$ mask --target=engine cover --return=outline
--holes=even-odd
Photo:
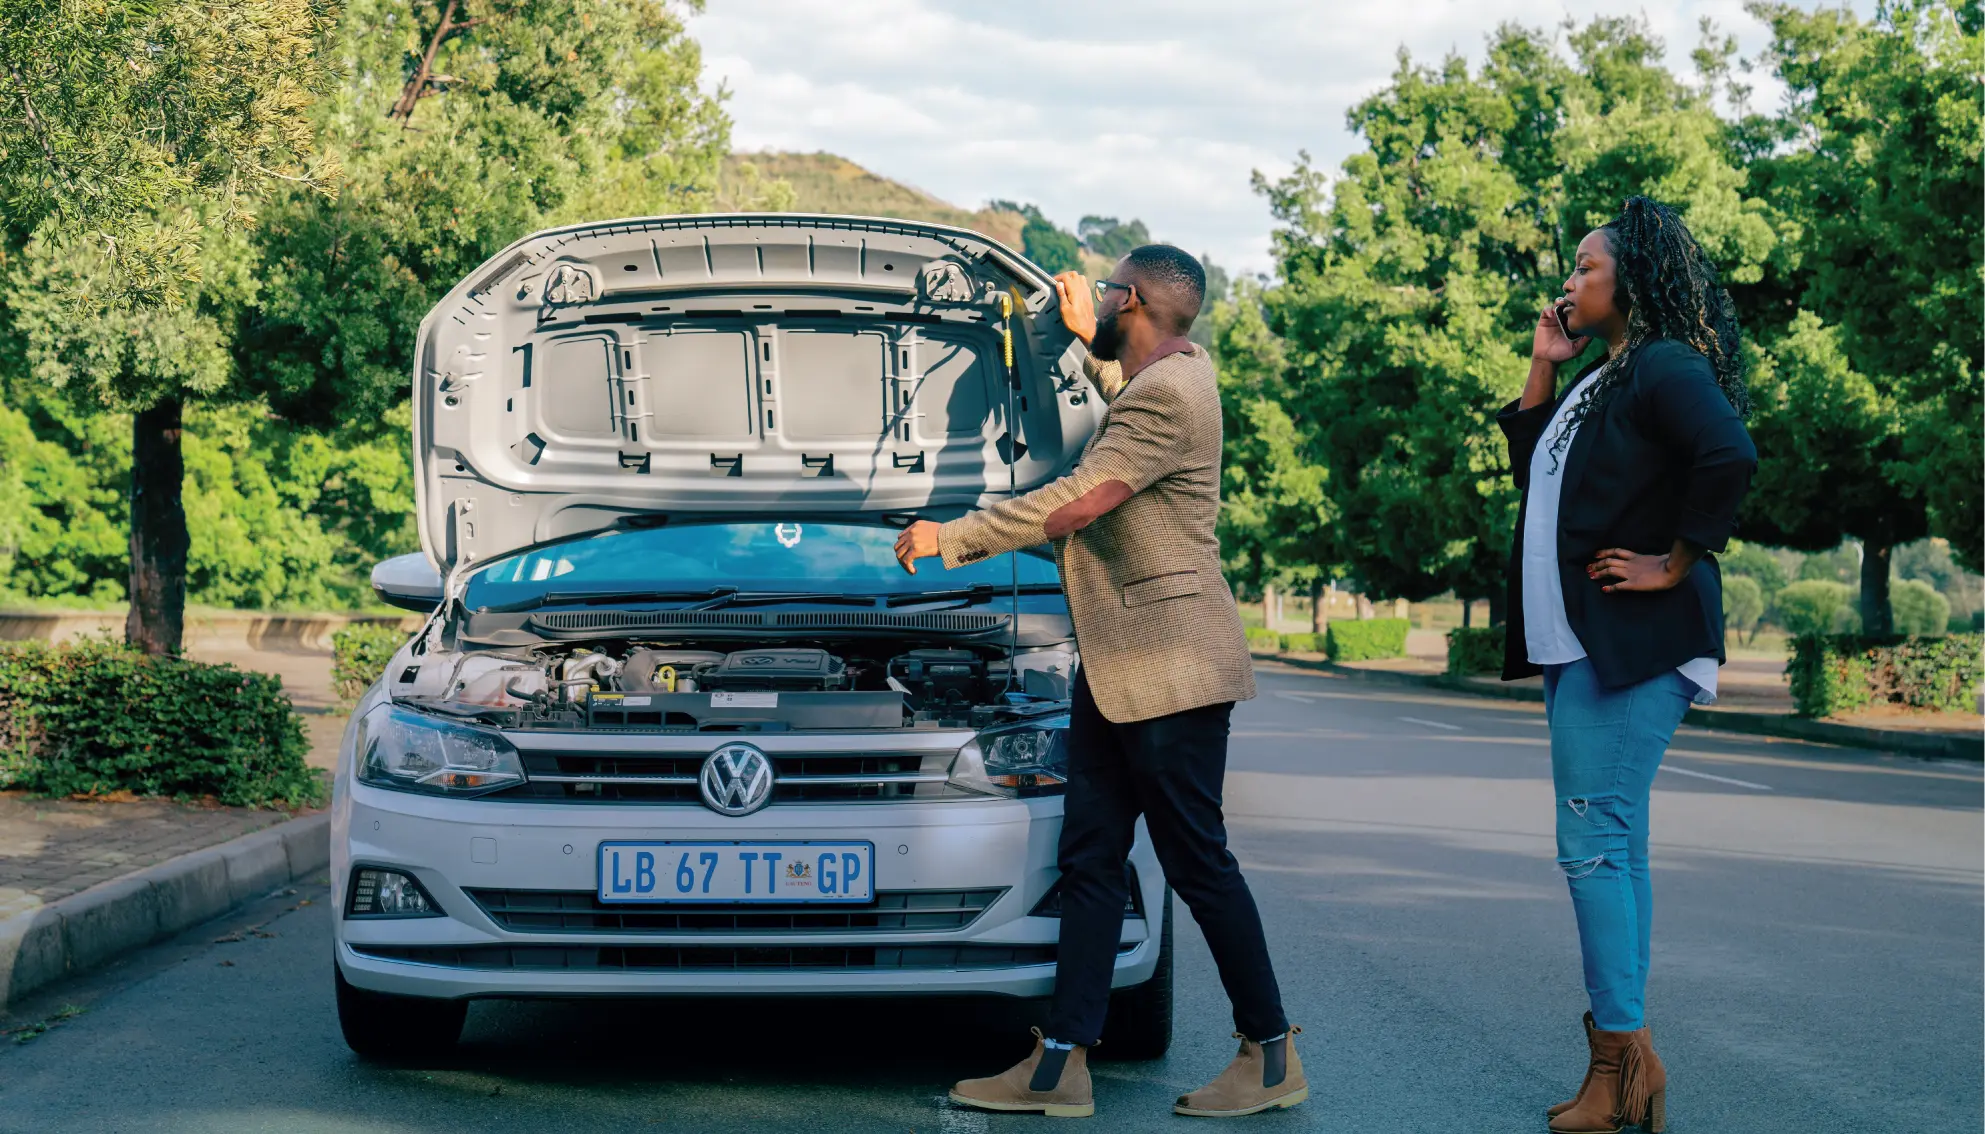
[[[760,649],[731,652],[716,666],[698,667],[696,676],[700,689],[724,691],[841,691],[847,688],[848,682],[845,661],[821,649]]]

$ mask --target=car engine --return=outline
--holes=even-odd
[[[438,710],[509,728],[611,728],[761,731],[785,729],[982,727],[1008,705],[1065,700],[1075,659],[1067,647],[1011,654],[1003,647],[966,648],[870,638],[802,646],[733,649],[738,643],[619,641],[424,652],[417,641],[411,663],[387,677],[394,699],[420,702]]]

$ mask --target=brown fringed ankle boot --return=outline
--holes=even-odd
[[[1649,1031],[1645,1028],[1632,1032],[1610,1032],[1594,1028],[1590,1034],[1591,1061],[1585,1086],[1571,1107],[1550,1119],[1549,1130],[1556,1134],[1617,1134],[1628,1124],[1641,1126],[1650,1134],[1660,1134],[1665,1127],[1665,1069],[1652,1047]]]
[[[1589,1058],[1588,1069],[1578,1090],[1572,1099],[1559,1103],[1547,1108],[1547,1117],[1554,1118],[1575,1106],[1584,1095],[1592,1079],[1591,1062]],[[1583,1016],[1583,1028],[1589,1049],[1591,1045],[1591,1036],[1595,1026],[1592,1014],[1588,1011]]]

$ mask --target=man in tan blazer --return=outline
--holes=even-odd
[[[1128,891],[1124,867],[1141,814],[1167,878],[1198,922],[1220,971],[1243,1042],[1235,1061],[1207,1087],[1177,1100],[1179,1114],[1233,1115],[1295,1105],[1308,1093],[1283,1011],[1257,908],[1227,844],[1220,804],[1232,704],[1255,695],[1250,657],[1234,600],[1222,574],[1216,532],[1222,457],[1221,410],[1215,373],[1208,354],[1184,337],[1204,301],[1204,272],[1194,257],[1167,245],[1133,249],[1100,285],[1100,319],[1086,280],[1072,271],[1056,278],[1063,320],[1090,348],[1083,370],[1109,407],[1074,471],[1045,487],[944,523],[916,521],[901,534],[895,550],[907,571],[922,557],[940,556],[947,568],[1053,541],[1082,660],[1071,696],[1068,781],[1059,851],[1062,911],[1056,987],[1049,1029],[1028,1059],[998,1077],[960,1082],[950,1094],[956,1103],[996,1110],[1030,1110],[1070,1116],[1094,1113],[1085,1053],[1102,1034]]]

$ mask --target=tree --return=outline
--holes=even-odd
[[[1504,443],[1491,417],[1521,384],[1523,355],[1537,311],[1561,284],[1572,246],[1631,193],[1650,192],[1680,208],[1698,237],[1732,279],[1757,279],[1780,237],[1767,209],[1744,194],[1745,180],[1705,92],[1680,83],[1661,62],[1661,45],[1635,20],[1601,19],[1571,33],[1569,64],[1542,33],[1504,26],[1491,40],[1487,61],[1477,75],[1457,56],[1431,68],[1402,57],[1389,87],[1352,109],[1350,123],[1367,143],[1332,184],[1304,158],[1286,179],[1257,182],[1279,224],[1273,247],[1283,283],[1266,294],[1270,325],[1286,343],[1292,418],[1316,424],[1316,443],[1350,574],[1372,593],[1417,599],[1451,590],[1464,599],[1487,598],[1499,620],[1516,504]]]
[[[1208,317],[1222,394],[1224,449],[1220,539],[1229,577],[1252,587],[1307,582],[1314,600],[1328,582],[1342,574],[1341,556],[1326,487],[1327,470],[1316,461],[1314,432],[1298,423],[1288,412],[1282,345],[1266,326],[1259,285],[1243,280],[1229,298],[1213,302]]]
[[[1897,634],[1920,636],[1941,636],[1948,632],[1951,605],[1945,597],[1928,584],[1918,580],[1905,580],[1895,584],[1892,594],[1895,616],[1894,630]]]
[[[700,58],[675,6],[663,0],[541,0],[523,7],[487,0],[441,6],[397,0],[359,0],[351,5],[341,44],[347,79],[324,108],[326,142],[348,171],[337,198],[288,191],[269,204],[257,237],[266,285],[243,318],[235,349],[248,379],[288,419],[324,429],[352,420],[377,421],[407,395],[406,371],[419,322],[442,293],[504,245],[539,228],[585,219],[699,210],[712,200],[729,133],[718,98],[699,91]],[[407,94],[402,79],[431,54],[433,79],[408,114],[392,114]]]
[[[1794,318],[1783,342],[1766,344],[1785,371],[1776,419],[1760,430],[1761,469],[1803,462],[1824,466],[1831,489],[1797,500],[1787,493],[1812,488],[1766,478],[1749,510],[1794,546],[1817,547],[1851,534],[1863,541],[1860,609],[1869,634],[1890,630],[1890,548],[1929,531],[1947,537],[1967,566],[1978,569],[1985,545],[1981,498],[1981,348],[1980,246],[1981,148],[1977,87],[1981,16],[1977,3],[1901,0],[1880,6],[1866,23],[1846,9],[1805,10],[1772,2],[1750,6],[1773,30],[1766,60],[1788,90],[1788,109],[1774,129],[1752,124],[1761,152],[1752,165],[1764,192],[1803,231],[1778,288],[1812,315]],[[1814,391],[1840,395],[1838,407],[1812,401]]]
[[[1763,589],[1755,579],[1742,575],[1726,575],[1723,580],[1722,597],[1723,612],[1727,623],[1733,630],[1748,636],[1747,640],[1754,639],[1757,627],[1765,611],[1765,599]]]
[[[225,397],[235,375],[227,344],[232,321],[256,289],[247,242],[241,230],[200,223],[205,240],[188,276],[197,282],[176,302],[152,308],[125,306],[101,280],[121,269],[107,250],[43,235],[29,242],[12,275],[11,319],[25,344],[27,378],[66,392],[79,406],[127,409],[132,413],[126,640],[148,653],[176,653],[180,647],[190,537],[182,498],[184,469],[181,445],[184,405],[189,398]],[[95,297],[95,302],[79,313],[77,297]]]
[[[50,5],[19,0],[0,6],[0,64],[17,114],[0,117],[0,254],[13,261],[5,322],[31,372],[82,397],[110,400],[133,410],[128,640],[151,653],[178,650],[188,534],[180,496],[181,399],[214,392],[228,382],[220,322],[240,296],[238,264],[213,253],[237,241],[257,195],[270,184],[289,183],[314,193],[325,170],[314,161],[311,103],[330,83],[324,49],[335,9],[325,0],[203,0],[165,5],[122,0],[93,5]]]
[[[1794,636],[1831,633],[1843,627],[1843,617],[1854,614],[1850,605],[1853,590],[1847,585],[1830,581],[1814,579],[1791,583],[1778,593],[1774,602],[1775,620]]]
[[[1915,579],[1931,585],[1950,602],[1953,626],[1978,629],[1974,624],[1985,601],[1985,579],[1962,568],[1956,561],[1948,541],[1933,538],[1897,548],[1893,556],[1897,577],[1904,580]]]
[[[406,370],[418,322],[439,295],[500,247],[538,227],[605,214],[681,211],[707,203],[728,137],[720,105],[696,86],[701,65],[676,8],[659,0],[542,0],[524,7],[488,0],[428,4],[364,0],[350,8],[337,44],[345,81],[312,112],[320,143],[345,174],[336,196],[287,181],[265,201],[253,234],[194,214],[202,239],[183,302],[149,311],[124,310],[105,300],[81,317],[60,295],[112,295],[100,282],[122,266],[97,247],[38,234],[15,266],[13,324],[32,374],[94,405],[133,411],[131,618],[127,634],[150,650],[177,650],[188,554],[181,433],[187,399],[267,403],[293,424],[340,432],[359,446],[405,424]],[[233,597],[294,597],[238,562],[197,584]],[[279,529],[272,497],[208,475],[206,489],[239,498],[229,524],[257,512]],[[293,527],[283,564],[321,563],[336,553],[329,543]],[[319,491],[388,492],[373,470],[347,466]]]
[[[1905,415],[1894,399],[1850,363],[1838,328],[1826,327],[1810,312],[1801,312],[1783,335],[1765,349],[1752,351],[1751,389],[1755,410],[1750,427],[1762,457],[1745,510],[1743,530],[1753,538],[1808,551],[1829,551],[1847,537],[1861,541],[1859,611],[1869,634],[1889,633],[1890,548],[1927,535],[1928,515],[1920,494],[1894,474],[1905,462]]]
[[[1015,213],[1024,218],[1022,233],[1022,250],[1027,257],[1050,273],[1082,269],[1082,245],[1075,236],[1061,229],[1043,215],[1038,206],[1005,200],[994,200],[988,205],[992,210]]]
[[[99,260],[87,275],[62,282],[93,286],[97,300],[114,306],[174,303],[183,287],[196,282],[205,227],[238,228],[248,219],[260,190],[281,180],[316,184],[328,171],[315,162],[310,104],[330,83],[323,49],[337,12],[330,0],[109,0],[85,5],[10,0],[0,4],[0,86],[8,112],[0,115],[0,250],[14,254],[36,233],[49,245],[87,244]]]
[[[1785,570],[1774,555],[1761,546],[1733,539],[1725,552],[1718,556],[1721,571],[1726,578],[1735,575],[1747,576],[1757,582],[1767,603],[1776,592],[1786,584]]]
[[[1142,221],[1134,218],[1127,222],[1120,222],[1117,218],[1090,215],[1082,218],[1077,227],[1076,233],[1082,246],[1113,261],[1119,259],[1135,248],[1153,243],[1150,233]]]

